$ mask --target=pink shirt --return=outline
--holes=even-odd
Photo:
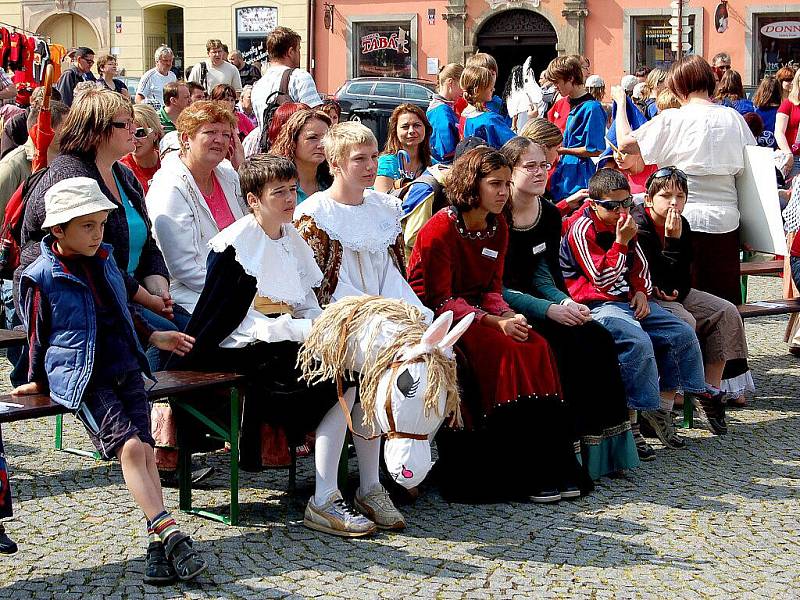
[[[217,225],[218,229],[221,231],[233,223],[235,219],[229,205],[226,197],[220,185],[216,176],[212,172],[213,190],[210,196],[203,194],[205,200]]]

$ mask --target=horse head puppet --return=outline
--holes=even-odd
[[[470,325],[475,315],[467,316],[451,329],[453,317],[449,310],[427,327],[418,308],[398,300],[368,296],[344,298],[328,306],[315,321],[298,359],[304,378],[310,383],[335,378],[340,384],[340,402],[346,407],[341,392],[341,379],[357,373],[360,399],[364,413],[362,428],[373,434],[379,429],[385,437],[384,458],[389,473],[404,488],[416,487],[431,469],[430,439],[448,415],[459,421],[459,397],[453,346]]]

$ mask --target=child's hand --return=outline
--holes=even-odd
[[[611,89],[610,94],[613,101],[619,105],[624,106],[626,102],[627,95],[624,89],[620,86],[613,86]]]
[[[584,318],[577,304],[571,304],[565,305],[553,304],[546,310],[546,317],[560,324],[568,326],[574,326],[583,324]]]
[[[149,339],[150,344],[161,350],[172,352],[179,356],[183,356],[192,350],[195,338],[181,332],[173,331],[157,331],[152,333]]]
[[[626,246],[636,234],[638,229],[636,223],[631,215],[626,211],[621,213],[618,219],[616,229],[616,241],[621,244]]]
[[[565,201],[571,208],[575,209],[581,206],[585,200],[589,197],[588,189],[581,189],[566,198],[565,197]]]
[[[682,222],[680,214],[673,208],[671,206],[668,210],[665,225],[665,236],[670,238],[679,239],[682,231]]]
[[[39,394],[44,392],[43,388],[39,382],[34,381],[29,383],[23,384],[19,386],[12,390],[11,394],[15,396],[28,395],[34,395]]]
[[[634,309],[634,319],[641,320],[647,317],[650,313],[650,309],[647,297],[644,292],[638,291],[634,296],[630,303],[630,307]]]

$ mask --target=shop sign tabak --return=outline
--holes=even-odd
[[[409,54],[408,41],[405,31],[401,30],[401,35],[397,33],[393,33],[387,36],[379,33],[371,33],[361,37],[361,50],[362,54],[369,54],[381,50],[393,50],[398,53],[405,54]]]

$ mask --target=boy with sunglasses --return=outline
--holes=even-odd
[[[651,300],[652,288],[648,261],[636,239],[637,226],[629,211],[634,206],[627,178],[615,169],[600,169],[589,181],[589,202],[573,222],[562,242],[560,260],[569,294],[575,301],[589,306],[593,318],[610,331],[617,346],[622,377],[626,390],[633,432],[641,460],[652,460],[655,454],[642,436],[637,423],[636,411],[642,411],[650,422],[658,422],[659,439],[668,447],[679,448],[685,445],[675,431],[671,414],[677,389],[692,394],[706,394],[699,342],[692,328]]]
[[[688,182],[686,174],[675,167],[665,167],[651,174],[646,183],[645,206],[633,209],[632,214],[638,228],[637,239],[650,265],[654,294],[657,303],[695,329],[702,348],[706,384],[716,393],[709,397],[699,397],[712,431],[717,434],[727,433],[722,402],[714,399],[718,395],[723,372],[727,360],[747,359],[747,348],[743,324],[736,307],[730,302],[714,295],[691,287],[692,242],[690,225],[682,214],[688,195]]]

